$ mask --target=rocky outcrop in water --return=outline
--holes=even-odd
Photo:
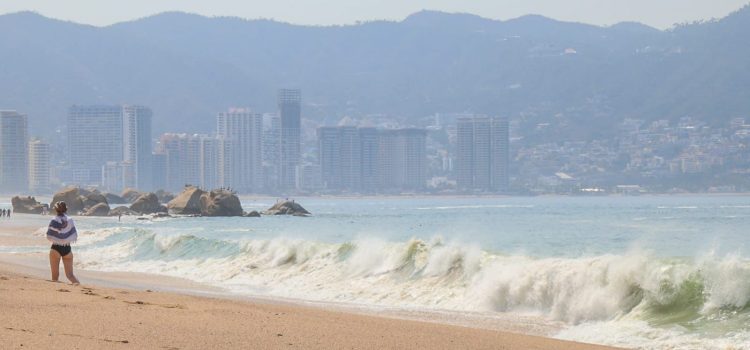
[[[126,201],[129,203],[134,203],[142,194],[141,192],[133,188],[128,188],[124,190],[123,191],[120,196]]]
[[[105,193],[103,194],[107,201],[110,205],[117,204],[125,204],[130,203],[122,197],[118,195],[111,193]]]
[[[213,217],[226,217],[243,216],[243,210],[238,197],[233,192],[226,190],[214,190],[208,193],[204,193],[200,198],[201,210],[201,215]]]
[[[99,203],[87,209],[83,215],[86,216],[109,216],[110,208],[108,204],[106,203]]]
[[[173,193],[165,191],[166,190],[159,190],[155,192],[161,203],[167,203],[171,201],[176,197]]]
[[[98,207],[96,212],[102,212],[104,205],[109,211],[109,203],[105,195],[96,190],[92,190],[70,186],[62,189],[54,194],[51,205],[53,205],[60,201],[64,201],[67,205],[69,214],[81,214],[86,215],[93,207]]]
[[[261,214],[257,211],[254,210],[254,211],[249,212],[244,215],[246,217],[261,217]]]
[[[83,202],[84,198],[77,187],[66,187],[59,191],[54,194],[52,199],[51,206],[63,200],[66,204],[68,209],[68,213],[73,214],[77,214],[84,210],[84,206]]]
[[[16,196],[11,198],[11,203],[14,213],[33,214],[40,214],[44,211],[45,205],[39,202],[33,197],[28,196],[24,197]]]
[[[81,195],[81,199],[83,204],[84,209],[87,210],[92,208],[100,204],[106,204],[109,211],[108,201],[105,196],[98,192],[88,192],[90,193]]]
[[[167,207],[170,213],[177,215],[198,215],[202,213],[201,198],[206,192],[194,186],[189,186],[184,189],[182,193],[181,193],[167,204]]]
[[[108,215],[111,216],[136,216],[140,215],[140,213],[133,211],[133,210],[126,206],[120,206],[110,210]]]
[[[142,195],[131,205],[130,209],[136,212],[143,214],[149,214],[167,212],[167,208],[160,203],[158,197],[153,193],[147,193]]]
[[[312,214],[309,212],[298,203],[288,200],[277,203],[263,213],[265,215],[283,215],[304,216],[308,216]]]

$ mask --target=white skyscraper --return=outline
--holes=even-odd
[[[51,181],[50,177],[51,171],[51,160],[50,145],[40,140],[32,140],[29,144],[29,148],[28,152],[29,156],[29,189],[35,193],[48,193],[51,189]]]
[[[152,113],[150,109],[142,106],[122,106],[123,126],[123,144],[124,150],[123,161],[132,163],[133,167],[134,187],[143,190],[153,190],[152,171],[152,149],[151,142],[152,132],[151,128],[152,122]]]
[[[0,111],[0,192],[11,193],[25,192],[28,188],[28,125],[27,116],[13,111]]]
[[[243,193],[260,192],[263,187],[263,155],[262,150],[263,120],[262,115],[252,112],[248,109],[233,109],[217,114],[217,137],[220,141],[219,154],[220,173],[219,180],[220,185]]]
[[[149,108],[140,106],[73,106],[69,109],[68,124],[68,133],[69,157],[73,182],[80,185],[101,185],[103,181],[102,173],[103,167],[109,162],[128,162],[133,171],[128,174],[134,178],[125,182],[145,190],[151,189],[151,164],[152,160],[151,151],[151,123],[152,113]]]

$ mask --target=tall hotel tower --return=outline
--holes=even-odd
[[[280,137],[280,173],[279,186],[281,190],[291,190],[296,188],[297,168],[300,162],[301,144],[301,91],[298,89],[280,89],[278,92],[278,104],[281,128]]]
[[[124,182],[128,187],[132,186],[144,190],[150,190],[152,173],[151,166],[152,161],[151,142],[151,125],[152,113],[149,108],[140,106],[73,106],[69,109],[68,122],[68,140],[70,165],[74,183],[81,185],[99,185],[103,183],[103,165],[114,162],[126,165],[120,168],[132,169]]]
[[[495,117],[475,116],[459,118],[457,125],[457,152],[456,156],[457,170],[457,183],[459,188],[467,190],[475,190],[497,192],[503,192],[508,190],[509,175],[508,171],[509,165],[509,133],[508,122],[507,118]]]
[[[16,193],[28,190],[28,125],[27,116],[13,111],[0,111],[0,192],[9,193]]]

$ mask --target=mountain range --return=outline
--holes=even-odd
[[[67,108],[74,104],[142,104],[154,109],[154,132],[210,132],[214,129],[216,113],[235,106],[248,106],[260,112],[275,111],[275,90],[292,86],[303,89],[303,117],[315,120],[335,120],[347,115],[386,114],[402,119],[406,124],[420,124],[420,119],[432,114],[468,112],[519,117],[531,123],[551,123],[564,118],[558,138],[589,138],[608,133],[624,118],[676,120],[687,115],[719,126],[734,117],[750,117],[750,5],[719,20],[679,25],[664,32],[638,23],[622,23],[608,27],[562,22],[535,15],[504,21],[492,20],[473,15],[422,11],[400,22],[380,21],[343,26],[301,26],[266,20],[248,20],[226,17],[211,18],[182,13],[166,13],[102,28],[51,19],[29,12],[1,15],[0,23],[0,109],[15,109],[28,114],[33,134],[50,137],[65,128]]]

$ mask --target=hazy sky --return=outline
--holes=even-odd
[[[400,20],[412,13],[424,9],[472,13],[495,19],[507,19],[529,14],[539,14],[561,20],[607,25],[623,21],[637,21],[660,28],[667,28],[676,23],[686,22],[703,19],[720,18],[750,2],[750,0],[428,0],[126,0],[0,0],[0,14],[28,10],[39,12],[45,16],[101,26],[142,17],[165,11],[182,11],[207,15],[235,16],[252,19],[257,18],[271,18],[282,21],[300,24],[345,24],[363,20],[385,19]]]

